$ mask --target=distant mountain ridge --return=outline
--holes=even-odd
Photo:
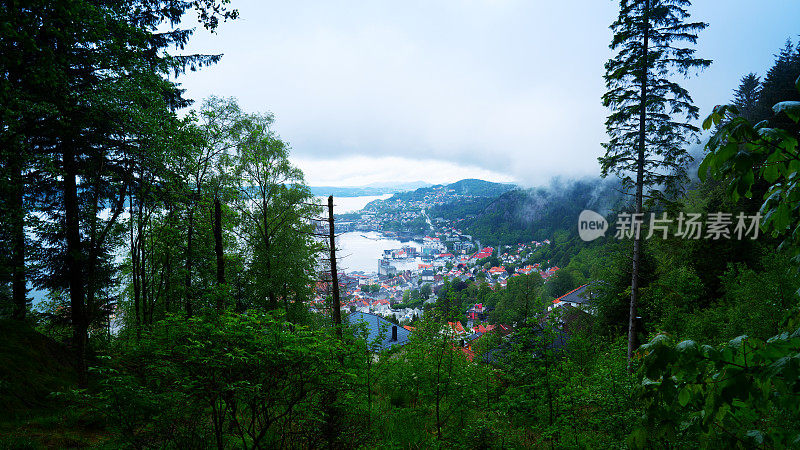
[[[372,196],[391,194],[408,191],[431,186],[431,184],[423,181],[414,181],[402,183],[382,182],[371,183],[363,186],[311,186],[310,189],[314,196],[327,196],[332,195],[335,197],[349,197]]]
[[[465,179],[446,185],[447,188],[452,189],[458,194],[491,197],[497,196],[514,189],[518,189],[518,186],[512,183],[503,183],[491,182],[478,179]]]
[[[493,182],[477,179],[464,179],[453,183],[433,185],[427,187],[423,187],[412,191],[399,193],[395,194],[391,199],[397,199],[405,201],[417,201],[422,200],[427,196],[433,194],[438,190],[446,189],[454,191],[455,194],[462,195],[468,195],[478,197],[496,197],[504,193],[518,188],[518,186],[512,183],[501,183]]]

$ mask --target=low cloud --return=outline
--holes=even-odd
[[[220,64],[179,78],[195,100],[214,95],[236,97],[247,111],[273,111],[277,130],[293,146],[293,155],[304,164],[310,180],[325,179],[325,171],[313,168],[312,160],[328,168],[333,160],[359,157],[417,160],[419,165],[403,164],[411,172],[399,180],[420,180],[430,161],[486,170],[528,186],[541,185],[554,176],[578,177],[598,175],[601,143],[607,140],[603,123],[609,112],[602,106],[604,64],[611,55],[609,25],[617,16],[617,5],[609,1],[568,0],[553,2],[510,0],[458,0],[394,2],[383,0],[366,2],[301,0],[279,3],[254,0],[236,0],[241,18],[220,27],[218,36],[199,31],[186,52],[224,53]],[[704,115],[713,105],[727,100],[740,74],[765,68],[785,38],[794,33],[788,1],[764,6],[763,15],[772,19],[770,28],[741,33],[741,18],[752,14],[750,5],[708,1],[692,7],[696,19],[713,22],[699,39],[698,56],[715,58],[715,64],[699,78],[686,82]],[[371,175],[355,173],[345,185],[376,179]],[[388,171],[380,181],[395,179],[396,171]],[[752,51],[737,51],[744,45]]]
[[[476,178],[499,182],[515,182],[513,178],[507,174],[496,172],[473,166],[459,165],[451,162],[439,160],[423,160],[395,157],[381,157],[351,156],[332,159],[324,159],[292,157],[292,161],[304,172],[307,183],[313,186],[362,186],[375,183],[394,182],[424,181],[436,184],[450,183],[466,178]]]

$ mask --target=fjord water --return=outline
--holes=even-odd
[[[342,256],[340,267],[347,272],[359,271],[368,272],[377,272],[379,259],[383,256],[383,250],[400,248],[404,246],[412,246],[421,251],[422,243],[415,241],[408,241],[404,242],[394,239],[388,238],[377,232],[349,232],[341,234],[338,238],[338,245],[339,251]],[[418,257],[404,260],[393,261],[392,264],[400,270],[416,268],[421,261]]]

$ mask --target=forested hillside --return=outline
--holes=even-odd
[[[234,98],[189,99],[176,78],[219,62],[221,55],[182,54],[193,34],[180,20],[196,21],[209,30],[236,26],[239,13],[229,1],[34,1],[0,4],[0,356],[0,448],[794,448],[800,440],[800,208],[800,43],[787,43],[761,75],[747,73],[713,111],[699,111],[680,82],[711,63],[693,52],[706,23],[689,21],[687,0],[620,0],[606,76],[607,138],[600,161],[603,178],[556,182],[533,189],[469,179],[396,195],[419,202],[449,192],[460,200],[426,210],[495,249],[453,256],[412,281],[408,273],[374,276],[375,284],[359,286],[359,279],[342,277],[334,213],[315,199],[272,112],[246,110]],[[401,282],[414,286],[402,300],[419,311],[408,323],[345,307],[347,292],[381,294]],[[581,240],[578,216],[588,208],[610,220],[605,237]],[[702,138],[703,150],[696,177],[688,177],[689,147]],[[33,306],[31,288],[43,295],[41,303]],[[400,300],[382,298],[387,309]]]
[[[493,198],[481,199],[433,208],[430,213],[433,217],[442,217],[448,220],[459,221],[459,226],[466,232],[488,244],[498,244],[509,245],[528,240],[542,240],[550,238],[558,231],[566,231],[577,238],[577,217],[583,209],[591,209],[603,215],[626,206],[625,199],[620,186],[612,182],[598,179],[591,179],[567,182],[555,182],[548,187],[511,190]]]
[[[440,191],[453,193],[461,196],[493,198],[501,194],[514,188],[513,184],[497,183],[474,179],[465,179],[457,182],[445,185],[438,185],[427,187],[419,188],[413,191],[406,192],[395,194],[392,199],[398,199],[404,201],[420,201],[424,200],[428,197],[435,195]]]

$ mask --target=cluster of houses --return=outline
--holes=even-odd
[[[414,327],[409,325],[402,326],[389,321],[379,315],[360,311],[355,311],[345,315],[346,321],[351,325],[359,325],[363,327],[364,337],[373,352],[379,352],[397,346],[405,345],[414,331]],[[479,324],[472,327],[464,327],[461,321],[447,323],[442,332],[449,334],[471,361],[474,357],[472,346],[477,339],[486,334],[496,332],[504,336],[511,334],[511,327],[506,325]]]
[[[547,268],[542,268],[540,264],[527,265],[510,270],[505,266],[494,266],[487,268],[475,266],[459,263],[459,264],[443,274],[450,279],[459,279],[463,281],[469,280],[484,279],[493,289],[496,285],[504,289],[511,278],[534,273],[538,273],[545,281],[558,271],[559,267],[555,266]]]
[[[493,333],[504,339],[513,338],[513,329],[510,325],[486,323],[488,310],[483,304],[475,304],[466,311],[466,326],[461,321],[447,322],[442,331],[452,338],[454,347],[462,352],[472,362],[476,356],[476,347],[482,337]],[[583,317],[593,313],[592,302],[594,297],[590,285],[583,285],[554,300],[543,320],[558,312],[555,333],[550,347],[558,349],[565,345]],[[408,343],[411,336],[415,330],[413,326],[402,326],[389,321],[377,314],[361,311],[353,311],[345,316],[348,323],[360,326],[366,340],[371,349],[375,353]]]
[[[466,281],[486,281],[493,289],[505,287],[511,278],[536,273],[546,280],[560,269],[555,266],[546,268],[536,264],[514,267],[529,252],[536,247],[549,244],[549,241],[524,243],[504,247],[498,258],[504,265],[488,267],[483,261],[495,254],[495,247],[483,247],[472,253],[456,255],[448,251],[443,241],[447,237],[443,232],[422,238],[422,248],[404,244],[401,248],[384,250],[375,273],[353,272],[339,275],[342,309],[346,312],[357,311],[394,319],[400,322],[408,322],[422,317],[423,311],[419,306],[412,308],[397,308],[403,301],[405,292],[421,289],[425,284],[430,287],[429,292],[437,292],[446,279]],[[316,302],[321,304],[329,293],[329,285],[321,281],[317,286]],[[425,301],[432,303],[432,298]]]
[[[342,314],[350,324],[361,324],[363,333],[375,352],[406,344],[414,331],[413,321],[423,318],[425,303],[434,303],[436,293],[447,280],[486,281],[492,289],[504,288],[512,278],[537,273],[546,281],[560,269],[556,266],[551,266],[547,263],[526,264],[532,253],[539,247],[550,244],[549,240],[524,242],[508,246],[482,246],[480,242],[458,230],[458,220],[449,222],[440,218],[429,219],[425,211],[439,204],[452,203],[457,195],[452,189],[436,188],[422,198],[400,200],[395,198],[371,203],[361,211],[359,219],[346,224],[337,222],[337,228],[342,231],[380,231],[389,236],[383,226],[389,221],[404,223],[424,218],[430,225],[431,233],[421,239],[421,246],[404,245],[399,248],[385,250],[377,262],[376,272],[339,273]],[[489,324],[489,309],[479,303],[468,308],[462,321],[448,323],[443,329],[453,337],[454,344],[471,360],[476,356],[474,346],[484,336],[494,333],[507,337],[513,335],[512,326],[503,324]],[[561,343],[566,339],[568,329],[583,315],[593,313],[589,286],[582,286],[556,299],[547,307],[547,316],[558,317]],[[330,292],[330,284],[319,282],[315,302],[321,308]],[[425,291],[429,298],[404,305],[404,292]]]
[[[390,234],[394,232],[385,230],[387,223],[392,222],[399,223],[401,226],[416,221],[420,218],[421,212],[417,210],[399,209],[394,209],[384,210],[379,213],[375,211],[367,210],[362,212],[359,219],[354,222],[350,231],[378,231]]]
[[[451,204],[469,199],[477,198],[478,196],[460,193],[453,189],[446,186],[434,186],[425,189],[425,194],[420,193],[401,195],[396,195],[388,199],[372,201],[361,210],[360,215],[350,226],[352,230],[361,231],[380,231],[391,235],[386,224],[393,223],[402,225],[420,221],[422,219],[429,220],[424,212],[438,205]],[[471,238],[467,237],[454,237],[461,234],[457,232],[451,237],[458,248],[456,251],[466,250],[470,251],[472,247]],[[446,223],[443,218],[434,219],[438,225]]]

